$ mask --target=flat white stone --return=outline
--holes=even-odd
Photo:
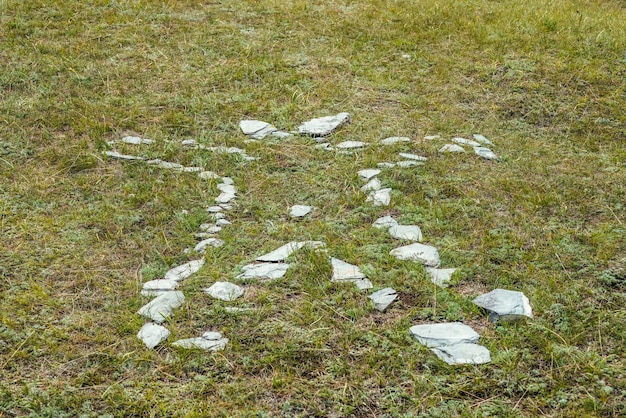
[[[481,144],[475,141],[460,137],[455,137],[451,140],[454,142],[458,144],[463,145],[478,146]]]
[[[321,143],[323,144],[319,144],[315,145],[315,148],[318,149],[322,149],[327,151],[331,151],[335,149],[330,145],[332,144],[326,143]]]
[[[224,307],[224,310],[228,313],[240,313],[252,311],[254,310],[253,308],[249,308],[231,307]]]
[[[202,257],[202,259],[194,260],[184,264],[176,267],[170,270],[165,274],[164,279],[167,280],[181,281],[189,277],[198,271],[204,265],[205,261]]]
[[[333,273],[331,280],[334,281],[341,281],[357,279],[363,279],[367,277],[363,274],[357,266],[348,263],[337,258],[331,257],[331,262]]]
[[[435,140],[441,138],[441,136],[439,135],[428,135],[424,136],[424,139],[427,140]]]
[[[275,263],[270,262],[266,263],[255,263],[246,265],[242,268],[243,272],[236,277],[239,279],[263,279],[274,280],[283,277],[286,273],[290,265],[286,263]]]
[[[171,290],[155,289],[146,290],[148,289],[143,289],[139,292],[142,296],[151,297],[156,297],[168,292],[171,292]]]
[[[415,154],[409,153],[405,153],[401,152],[400,154],[399,152],[399,156],[406,159],[425,162],[429,159],[426,157]]]
[[[458,145],[454,144],[446,144],[441,148],[440,148],[438,152],[443,153],[464,153],[465,149],[462,147]]]
[[[225,154],[237,154],[246,155],[246,151],[242,149],[237,147],[232,147],[218,146],[216,147],[206,147],[205,149],[215,152]]]
[[[143,283],[143,290],[165,290],[167,291],[176,289],[178,286],[178,282],[174,280],[157,279],[159,280],[153,280]]]
[[[433,267],[438,267],[440,263],[440,258],[436,248],[425,244],[414,243],[406,246],[399,247],[390,251],[390,255],[394,256],[400,260],[408,260],[420,262],[426,266]]]
[[[373,293],[369,297],[374,303],[375,308],[381,312],[385,310],[397,297],[397,292],[392,288],[386,288]]]
[[[275,250],[271,252],[256,258],[256,261],[269,262],[279,262],[284,260],[290,256],[294,252],[300,249],[305,246],[308,246],[312,248],[318,248],[326,246],[323,242],[315,241],[294,241],[283,245]]]
[[[244,294],[244,289],[241,287],[231,283],[227,282],[215,282],[211,287],[202,290],[208,294],[215,298],[225,301],[232,301],[236,299]]]
[[[226,214],[222,213],[224,212],[210,212],[208,216],[212,219],[217,220],[224,219],[226,218]],[[222,209],[218,207],[220,210]]]
[[[182,171],[185,172],[201,172],[202,170],[202,168],[200,167],[191,166],[189,167],[183,167]]]
[[[359,170],[357,174],[359,175],[359,177],[365,180],[368,180],[380,174],[381,170],[377,169],[362,169],[364,170]]]
[[[203,171],[198,174],[198,176],[202,179],[219,179],[221,176],[211,171]]]
[[[426,267],[426,271],[428,272],[431,277],[431,282],[436,285],[442,287],[447,287],[450,281],[453,274],[457,269],[455,268],[440,269],[434,268]]]
[[[217,225],[211,225],[213,226],[208,226],[205,230],[204,228],[204,232],[211,234],[215,234],[221,231],[222,229],[222,227]],[[207,225],[209,224],[204,224],[200,226]]]
[[[398,224],[398,223],[393,217],[389,216],[385,216],[379,218],[374,221],[373,226],[374,227],[380,229],[387,229],[393,226],[399,225]]]
[[[234,207],[230,204],[226,203],[222,203],[218,205],[224,210],[230,210]]]
[[[475,332],[472,328],[459,322],[451,322],[449,323],[443,323],[416,325],[411,327],[410,331],[417,339],[420,343],[430,348],[446,346],[462,343],[473,343],[477,342],[479,338],[479,334]]]
[[[216,351],[223,350],[226,346],[229,340],[227,338],[223,338],[218,340],[210,340],[200,337],[194,338],[182,339],[172,343],[172,346],[178,347],[186,349],[200,349],[210,351]]]
[[[303,217],[310,213],[313,209],[313,207],[312,206],[300,205],[293,205],[290,209],[290,216],[293,218],[298,218]]]
[[[476,146],[478,147],[474,147],[474,153],[485,159],[494,160],[498,158],[496,154],[488,148],[482,147]]]
[[[169,169],[181,170],[185,167],[184,166],[178,163],[174,163],[165,161],[159,159],[156,159],[152,160],[145,162],[150,165],[155,165],[160,168]]]
[[[240,123],[240,127],[244,134],[248,135],[255,139],[262,139],[278,130],[278,129],[269,123],[257,120],[241,120]]]
[[[214,199],[216,203],[227,203],[236,198],[236,195],[232,193],[230,193],[222,192],[219,196]]]
[[[292,136],[292,134],[288,132],[280,131],[275,131],[271,133],[271,136],[276,138],[283,139]]]
[[[216,248],[221,246],[225,243],[221,240],[216,238],[211,237],[204,240],[200,242],[195,246],[194,251],[198,253],[204,252],[208,247],[212,247]]]
[[[483,364],[491,362],[489,350],[485,347],[477,344],[467,343],[456,344],[434,348],[430,349],[440,359],[450,365],[473,364]]]
[[[473,138],[478,142],[481,144],[492,146],[494,146],[494,144],[482,134],[473,134]]]
[[[382,186],[381,181],[377,178],[372,178],[369,182],[360,188],[361,191],[366,192],[380,190]]]
[[[385,206],[389,205],[390,201],[390,196],[391,188],[386,188],[372,191],[366,200],[366,202],[373,202],[374,206]]]
[[[207,340],[219,340],[223,338],[222,334],[221,332],[213,331],[207,331],[203,333],[202,338],[203,338]]]
[[[407,168],[411,167],[420,166],[424,165],[424,162],[411,160],[407,160],[405,161],[401,161],[395,164],[399,167],[403,168]]]
[[[182,140],[181,143],[182,145],[187,146],[197,146],[198,144],[198,142],[196,140],[192,139],[188,139],[186,140]]]
[[[237,190],[235,186],[231,184],[227,184],[221,183],[216,185],[217,189],[224,193],[235,195],[237,194]]]
[[[226,219],[222,219],[217,219],[215,226],[219,227],[228,226],[226,225],[231,225],[232,223]]]
[[[298,133],[313,136],[327,136],[334,130],[343,124],[349,122],[350,118],[349,113],[343,112],[333,116],[326,116],[312,119],[301,124],[298,128]]]
[[[369,279],[365,278],[361,279],[355,279],[347,280],[355,284],[359,290],[364,290],[373,288],[373,284],[372,283]]]
[[[122,154],[116,151],[105,151],[105,155],[112,158],[124,160],[144,160],[144,158],[142,157],[130,155]]]
[[[389,137],[382,140],[381,139],[381,143],[384,145],[392,145],[398,143],[407,142],[411,142],[411,139],[407,137],[400,137],[397,136],[393,137]]]
[[[138,314],[153,320],[158,323],[161,323],[173,315],[173,310],[179,307],[183,304],[185,299],[183,293],[179,291],[169,291],[157,297],[139,309]]]
[[[224,209],[220,206],[211,206],[205,210],[208,212],[211,213],[217,213],[222,211]]]
[[[150,139],[143,138],[134,136],[126,136],[122,138],[122,142],[129,144],[137,145],[146,144],[152,144],[154,141]]]
[[[387,162],[380,162],[376,165],[380,168],[392,168],[396,166],[396,164],[395,163]]]
[[[496,289],[488,293],[476,297],[473,301],[475,304],[485,309],[490,313],[489,318],[493,323],[499,320],[510,321],[517,320],[526,317],[533,318],[532,310],[528,298],[521,292],[502,289]]]
[[[151,349],[155,347],[164,340],[168,338],[171,332],[166,328],[164,326],[152,323],[147,323],[142,326],[137,335],[137,338],[143,342],[147,348]]]
[[[401,240],[422,241],[422,234],[421,230],[419,226],[413,225],[394,225],[389,228],[389,232],[392,237]]]
[[[234,182],[232,178],[228,177],[221,177],[222,183],[227,185],[231,185],[235,183]]]
[[[345,141],[341,142],[335,146],[338,149],[344,149],[342,150],[349,149],[355,149],[362,148],[368,145],[368,143],[360,141]]]

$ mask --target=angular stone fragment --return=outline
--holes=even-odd
[[[283,277],[286,273],[290,265],[286,263],[277,263],[270,262],[266,263],[255,263],[246,265],[242,268],[243,272],[236,277],[239,279],[261,279],[274,280]]]
[[[427,140],[435,140],[441,138],[441,136],[439,135],[428,135],[424,136],[424,139]]]
[[[211,171],[203,171],[198,174],[198,176],[202,179],[219,179],[221,176]]]
[[[429,159],[426,157],[424,157],[416,154],[408,153],[401,153],[403,152],[399,153],[399,156],[406,159],[425,162]]]
[[[257,258],[256,261],[269,262],[279,262],[284,260],[290,256],[294,252],[306,246],[313,248],[319,248],[325,246],[324,242],[314,241],[294,241],[286,244],[269,253],[268,253]]]
[[[239,126],[243,133],[255,139],[262,139],[271,134],[278,130],[278,129],[269,123],[257,120],[241,120]]]
[[[440,148],[438,152],[443,153],[464,153],[465,149],[462,147],[458,145],[454,144],[446,144],[441,148]]]
[[[437,355],[438,358],[450,365],[473,364],[483,364],[491,362],[489,350],[485,347],[477,344],[469,343],[458,343],[458,344],[443,346],[431,349],[432,352]]]
[[[411,327],[410,331],[417,339],[420,343],[430,348],[446,346],[462,343],[474,343],[478,341],[479,335],[470,327],[459,322],[451,322],[449,323],[443,323],[416,325]]]
[[[212,247],[216,248],[222,246],[225,242],[221,240],[216,238],[211,237],[204,240],[200,242],[195,246],[194,251],[200,253],[205,251],[208,247]]]
[[[380,189],[375,191],[372,191],[365,201],[367,202],[373,202],[374,206],[385,206],[389,205],[390,201],[390,196],[391,188]]]
[[[170,270],[165,274],[164,279],[167,280],[181,281],[189,277],[193,274],[200,270],[200,268],[204,265],[205,259],[197,259],[176,267]]]
[[[421,230],[419,226],[413,225],[394,225],[389,228],[390,235],[394,238],[403,240],[420,241],[422,240],[422,234]]]
[[[338,149],[355,149],[362,148],[368,145],[368,143],[360,141],[344,141],[342,142],[341,142],[335,146]]]
[[[350,264],[337,258],[331,257],[331,262],[333,273],[331,280],[334,281],[341,281],[357,279],[362,279],[366,277],[360,270],[357,266]]]
[[[178,291],[169,291],[157,297],[139,309],[138,314],[153,320],[158,323],[161,323],[167,319],[173,314],[173,310],[181,306],[184,302],[184,296],[182,292]]]
[[[216,351],[223,350],[226,346],[229,340],[227,338],[213,339],[209,339],[201,337],[182,339],[172,343],[172,346],[178,347],[186,349],[200,349],[210,351]]]
[[[232,200],[236,198],[236,195],[232,193],[230,193],[222,192],[219,196],[214,199],[216,203],[228,203]]]
[[[222,183],[228,185],[233,185],[234,183],[233,179],[229,177],[221,177]]]
[[[497,155],[492,151],[488,148],[482,147],[476,146],[478,147],[474,147],[474,152],[481,157],[486,159],[493,160],[498,159]]]
[[[397,297],[397,292],[392,288],[386,288],[373,293],[369,297],[374,303],[375,308],[381,312],[385,310]]]
[[[433,267],[438,267],[440,263],[440,260],[438,252],[436,248],[425,244],[414,243],[406,246],[396,248],[390,251],[390,255],[394,256],[400,260],[408,260],[420,262],[426,266]]]
[[[405,161],[401,161],[397,163],[396,162],[396,166],[403,168],[407,168],[411,167],[420,166],[424,165],[424,162],[411,160],[407,160]]]
[[[152,323],[147,323],[142,326],[137,335],[137,338],[144,342],[145,346],[150,349],[155,347],[164,340],[168,338],[171,332],[166,328],[164,326]]]
[[[364,170],[359,170],[357,174],[359,175],[359,177],[365,180],[368,180],[380,174],[381,170],[377,169],[362,169]]]
[[[373,285],[369,279],[365,278],[361,279],[356,279],[348,280],[351,282],[355,284],[359,290],[363,290],[370,289],[374,286]]]
[[[427,267],[426,270],[431,277],[431,282],[436,285],[444,288],[448,286],[448,284],[451,279],[452,275],[456,270],[456,268],[440,269]]]
[[[160,168],[168,169],[181,170],[185,167],[184,166],[178,163],[174,163],[165,161],[158,159],[154,159],[146,162],[146,164],[151,165],[155,165]]]
[[[458,144],[463,145],[477,146],[481,145],[478,142],[464,138],[460,137],[456,137],[452,139],[452,141]]]
[[[206,211],[210,213],[217,213],[222,211],[224,209],[220,206],[212,206],[206,209]]]
[[[473,134],[473,138],[478,142],[481,144],[487,145],[490,146],[494,146],[494,144],[483,135],[479,134]]]
[[[142,289],[140,292],[141,295],[147,297],[156,297],[168,292],[171,292],[171,290],[157,289]]]
[[[144,160],[144,158],[142,157],[130,155],[122,154],[116,151],[105,151],[105,155],[112,158],[124,160]]]
[[[303,217],[310,213],[313,209],[313,207],[312,206],[300,205],[293,205],[290,210],[290,216],[293,218],[298,218]]]
[[[350,115],[344,112],[333,116],[328,116],[312,119],[303,123],[299,126],[298,131],[301,134],[310,135],[316,137],[329,135],[334,130],[350,120]]]
[[[236,187],[234,185],[230,184],[221,183],[216,185],[217,189],[224,193],[233,194],[231,195],[236,195],[237,191]]]
[[[204,289],[203,288],[204,292],[215,298],[225,301],[232,301],[236,299],[244,294],[244,289],[241,287],[231,283],[227,282],[216,282],[208,288]]]
[[[321,143],[323,144],[319,144],[315,145],[315,148],[318,149],[322,149],[327,151],[331,151],[335,149],[330,145],[332,144],[326,143]]]
[[[499,320],[508,321],[512,321],[521,319],[526,317],[533,318],[532,310],[528,298],[521,292],[502,289],[496,289],[488,293],[476,297],[473,301],[475,304],[485,309],[489,312],[489,318],[493,323]]]
[[[129,144],[137,145],[146,144],[152,144],[154,141],[150,139],[142,138],[134,136],[126,136],[122,138],[122,142]]]
[[[204,223],[199,226],[200,230],[207,233],[211,234],[215,234],[221,231],[222,227],[221,226],[213,225],[209,223]]]
[[[407,137],[401,137],[395,136],[397,137],[389,137],[382,140],[381,139],[381,143],[384,145],[391,145],[399,143],[407,142],[411,142],[411,139]]]
[[[374,191],[379,190],[382,186],[381,181],[377,178],[372,178],[369,182],[360,188],[361,191],[366,192]]]
[[[143,283],[143,290],[163,290],[167,291],[174,290],[178,287],[178,281],[172,280],[159,279],[157,280],[153,280]]]
[[[191,166],[189,167],[183,167],[182,171],[185,172],[201,172],[202,170],[202,168],[200,167]]]
[[[279,139],[283,139],[292,136],[292,134],[288,132],[280,131],[275,131],[271,133],[271,136]]]
[[[215,226],[217,227],[221,227],[233,224],[231,222],[225,219],[218,219]]]
[[[376,165],[380,168],[392,168],[396,166],[396,164],[395,163],[387,162],[380,162]]]
[[[393,226],[399,225],[398,224],[398,223],[393,217],[389,216],[385,216],[379,218],[374,221],[373,226],[374,227],[380,229],[387,229]]]

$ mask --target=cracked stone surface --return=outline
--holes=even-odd
[[[270,262],[266,263],[254,263],[246,265],[242,269],[243,272],[236,277],[239,279],[261,279],[274,280],[283,277],[286,273],[290,265],[286,263],[277,263]]]
[[[194,260],[184,264],[176,267],[170,270],[165,274],[164,279],[169,280],[180,281],[185,279],[197,272],[204,264],[205,260],[203,259]]]
[[[386,288],[373,293],[369,297],[374,303],[376,309],[382,312],[397,298],[397,292],[392,288]]]
[[[460,344],[449,345],[430,349],[439,358],[450,365],[473,364],[483,364],[491,362],[489,350],[485,347],[477,344],[469,343],[458,343]]]
[[[137,338],[143,342],[147,348],[151,349],[155,347],[170,336],[170,331],[166,328],[164,326],[152,323],[147,323],[142,326],[137,335]]]
[[[488,148],[482,147],[476,146],[478,147],[474,147],[474,152],[481,157],[489,160],[493,160],[498,159],[497,155],[492,151]]]
[[[241,120],[239,126],[243,133],[255,139],[263,139],[277,130],[278,129],[269,123],[257,120]]]
[[[398,239],[403,240],[418,241],[422,241],[422,234],[421,230],[419,226],[413,225],[393,225],[389,228],[389,232],[392,237]]]
[[[373,224],[373,227],[380,229],[387,229],[393,226],[394,226],[398,225],[398,222],[392,217],[388,215],[388,216],[381,217],[375,220]]]
[[[374,191],[372,191],[367,198],[365,202],[373,202],[374,206],[388,206],[390,203],[390,197],[391,188],[385,188]]]
[[[463,145],[476,146],[480,146],[480,143],[479,143],[475,141],[460,137],[456,137],[452,139],[452,141],[458,144]]]
[[[379,190],[382,186],[381,181],[377,178],[372,178],[370,181],[360,188],[361,191],[366,192],[374,191]]]
[[[305,216],[310,213],[313,209],[313,207],[312,206],[302,205],[293,205],[290,209],[290,216],[293,218],[300,218]]]
[[[446,288],[451,280],[452,274],[458,269],[454,268],[440,269],[427,267],[426,270],[431,277],[431,282],[438,286]]]
[[[390,251],[390,255],[394,256],[400,260],[408,260],[420,262],[426,266],[433,267],[438,267],[440,263],[440,259],[439,254],[436,248],[425,244],[414,243],[409,245],[397,248]]]
[[[462,147],[458,145],[454,144],[446,144],[441,148],[440,148],[438,152],[443,153],[464,153],[465,149]]]
[[[179,291],[169,291],[157,297],[139,309],[138,314],[148,318],[160,324],[172,316],[173,310],[181,306],[184,302],[185,298],[183,293]]]
[[[343,112],[333,116],[326,116],[312,119],[301,124],[298,128],[298,132],[301,134],[310,135],[315,137],[326,136],[345,123],[349,122],[350,118],[349,113]]]
[[[225,301],[232,301],[238,298],[244,294],[244,290],[243,288],[232,283],[226,282],[216,282],[208,288],[204,289],[203,288],[204,292],[217,299]]]
[[[426,162],[428,159],[429,158],[425,157],[415,154],[409,153],[401,153],[403,152],[399,153],[399,156],[406,159],[411,160]]]
[[[473,134],[473,136],[474,140],[475,140],[481,144],[490,146],[494,146],[494,144],[482,134]]]
[[[269,253],[268,253],[257,258],[256,261],[267,262],[278,262],[283,261],[287,258],[294,252],[304,247],[304,246],[308,246],[315,249],[316,248],[324,247],[326,245],[322,242],[318,241],[302,241],[300,242],[294,241],[286,244]]]
[[[368,180],[380,174],[381,170],[377,169],[362,169],[364,170],[359,170],[357,173],[360,178],[364,180]]]
[[[407,142],[411,142],[411,139],[407,137],[403,137],[396,136],[392,137],[389,137],[382,140],[381,139],[381,143],[384,145],[391,145],[399,143]]]
[[[503,289],[496,289],[488,293],[476,297],[473,301],[475,304],[483,308],[489,312],[489,318],[493,323],[499,320],[508,321],[512,321],[524,318],[533,318],[532,309],[530,305],[529,300],[522,292]]]
[[[479,338],[479,334],[475,332],[472,328],[459,322],[450,322],[448,323],[443,323],[416,325],[411,327],[410,331],[417,339],[420,343],[430,348],[446,346],[462,343],[473,343],[477,342]]]

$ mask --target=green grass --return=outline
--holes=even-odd
[[[625,416],[626,410],[625,324],[626,214],[626,10],[618,1],[311,1],[51,1],[0,1],[0,416],[527,416]],[[164,346],[148,351],[135,336],[143,321],[135,312],[146,302],[139,294],[142,283],[189,259],[182,251],[195,245],[193,234],[205,219],[203,210],[218,193],[213,182],[136,163],[105,159],[106,142],[131,133],[157,140],[154,146],[118,146],[120,150],[202,167],[232,177],[242,194],[221,236],[227,245],[207,251],[205,268],[182,284],[188,300],[168,324],[173,339],[195,336],[208,329],[222,331],[231,341],[221,353],[187,352]],[[314,251],[300,251],[285,278],[272,283],[249,282],[244,297],[230,305],[212,300],[200,290],[217,280],[233,280],[238,269],[259,255],[293,239],[325,240],[331,254],[363,267],[377,288],[393,286],[401,297],[386,313],[376,313],[354,286],[331,283],[329,261]],[[246,144],[236,124],[243,118],[262,119],[288,131],[309,118],[341,112],[351,112],[352,122],[330,137],[331,143],[357,139],[373,143],[367,150],[347,156],[317,150],[308,138]],[[461,320],[473,326],[493,355],[491,365],[449,368],[410,336],[407,328],[419,322]],[[387,212],[422,228],[426,242],[439,248],[444,266],[460,268],[452,288],[435,289],[422,268],[387,255],[399,243],[369,225]],[[536,318],[523,323],[494,325],[470,302],[472,297],[498,287],[523,291],[530,299]],[[365,204],[356,170],[396,159],[398,151],[415,152],[431,158],[424,168],[385,171],[379,178],[394,191],[389,209]],[[467,136],[478,131],[493,140],[500,162],[479,161],[474,155],[442,156],[436,152],[443,142],[420,141],[424,135]],[[245,165],[239,157],[186,149],[166,142],[192,138],[209,145],[239,146],[260,159]],[[288,207],[299,202],[318,207],[308,221],[290,221]],[[381,138],[399,135],[412,137],[416,142],[390,147],[375,145]],[[224,306],[250,307],[256,311],[228,314]]]

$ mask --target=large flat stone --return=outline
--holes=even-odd
[[[301,124],[298,128],[298,132],[301,134],[310,135],[315,137],[326,136],[343,124],[349,122],[350,118],[349,113],[343,112],[333,116],[326,116],[312,119]]]
[[[319,248],[325,246],[324,242],[314,241],[294,241],[286,244],[269,253],[268,253],[257,258],[256,261],[267,262],[278,262],[283,261],[287,258],[294,252],[306,246],[313,248]]]
[[[204,258],[200,259],[194,260],[184,264],[176,267],[170,270],[165,274],[164,279],[167,280],[181,281],[189,277],[194,274],[201,269],[205,262]]]
[[[359,177],[365,180],[368,180],[380,174],[381,170],[377,169],[365,169],[358,171],[358,173]]]
[[[488,148],[476,146],[474,149],[475,154],[483,158],[491,160],[495,160],[498,159],[497,155],[492,151]]]
[[[436,285],[442,287],[447,287],[451,279],[452,275],[456,270],[456,268],[439,269],[435,268],[431,268],[427,267],[426,270],[431,277],[431,282]]]
[[[490,146],[494,146],[494,144],[482,134],[473,134],[473,136],[474,140],[475,140],[481,144]]]
[[[461,145],[478,146],[481,144],[475,141],[460,137],[456,137],[451,140],[454,142]]]
[[[407,137],[402,137],[396,136],[394,137],[389,137],[382,140],[381,139],[381,143],[384,145],[394,145],[392,144],[411,142],[411,139]]]
[[[398,222],[392,217],[388,215],[388,216],[381,217],[375,220],[373,224],[373,227],[380,229],[389,229],[390,227],[398,225]]]
[[[390,255],[391,255],[401,260],[408,260],[420,262],[426,266],[433,267],[438,267],[440,263],[440,258],[436,248],[425,244],[414,243],[406,246],[396,248],[390,251]]]
[[[385,188],[374,191],[372,191],[367,198],[365,202],[373,202],[374,206],[388,206],[390,203],[390,198],[391,188]]]
[[[270,124],[259,120],[241,120],[239,126],[243,133],[255,139],[263,139],[267,136],[277,131],[277,128]]]
[[[313,207],[312,206],[302,205],[293,205],[290,209],[290,217],[295,218],[300,218],[305,216],[310,213],[313,209]]]
[[[400,158],[401,157],[409,160],[413,160],[422,162],[426,162],[428,159],[429,158],[425,157],[415,154],[409,153],[404,153],[403,152],[399,153]]]
[[[208,288],[204,289],[203,288],[204,292],[217,299],[225,301],[232,301],[238,298],[244,294],[244,289],[241,287],[231,283],[227,282],[216,282]]]
[[[204,252],[207,248],[212,247],[216,248],[222,246],[225,242],[221,240],[213,237],[211,237],[201,241],[195,246],[194,251],[198,253]]]
[[[211,351],[216,351],[223,350],[226,346],[229,340],[226,338],[221,338],[216,340],[199,337],[194,338],[182,339],[172,343],[172,346],[178,347],[186,349],[197,349]]]
[[[464,148],[458,145],[454,144],[446,144],[441,148],[440,148],[438,152],[443,153],[462,153],[466,152]]]
[[[154,280],[146,282],[142,285],[144,290],[175,290],[178,286],[178,281],[174,280],[157,279],[159,280]]]
[[[411,327],[410,331],[417,339],[421,343],[429,348],[447,346],[462,343],[474,343],[478,341],[479,335],[470,327],[459,322],[451,322],[449,323],[443,323],[416,325]]]
[[[236,277],[239,279],[264,279],[271,280],[283,277],[286,273],[290,265],[286,263],[278,263],[271,262],[267,263],[255,263],[246,265],[242,269],[243,272]]]
[[[533,317],[532,310],[528,298],[521,292],[502,289],[496,289],[488,293],[476,297],[473,301],[475,304],[485,309],[490,313],[489,318],[493,323],[499,320],[510,321]]]
[[[137,338],[143,342],[147,348],[151,349],[155,347],[170,336],[170,331],[166,328],[164,326],[152,323],[147,323],[142,326],[137,335]]]
[[[483,364],[491,362],[489,350],[485,347],[477,344],[469,343],[460,343],[457,344],[432,348],[431,351],[436,354],[438,358],[450,365],[473,364]]]
[[[152,144],[154,141],[150,139],[138,137],[136,136],[126,136],[122,138],[122,142],[133,145]]]
[[[377,178],[373,178],[367,182],[365,185],[360,188],[361,191],[366,192],[380,190],[382,186],[381,181]]]
[[[422,241],[422,234],[421,230],[419,226],[413,225],[393,225],[389,228],[389,232],[392,237],[398,239],[403,240],[418,241]]]
[[[158,323],[162,323],[173,315],[173,310],[179,307],[183,304],[185,299],[183,293],[179,291],[169,291],[157,297],[139,309],[138,314],[153,320]]]
[[[342,260],[332,257],[331,258],[331,262],[333,273],[331,280],[334,281],[340,281],[356,279],[362,279],[366,277],[365,274],[361,273],[359,267],[348,263]]]

